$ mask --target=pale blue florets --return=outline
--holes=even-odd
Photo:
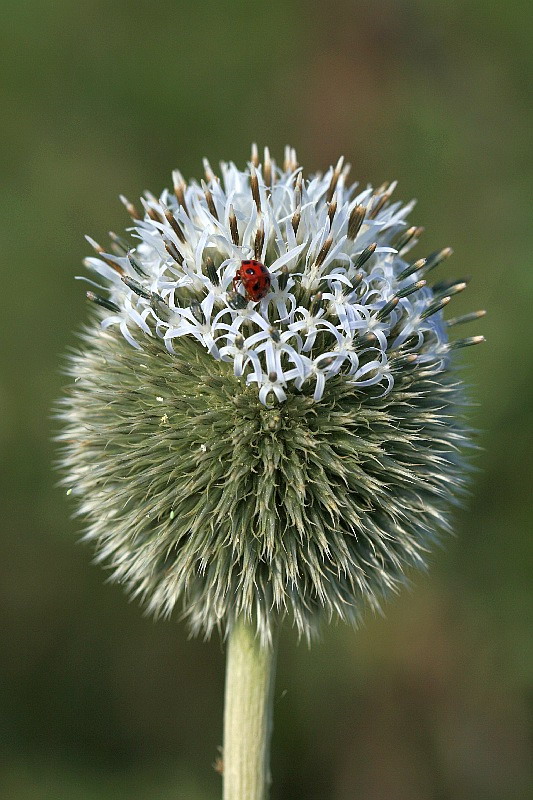
[[[300,389],[308,380],[314,387],[314,401],[321,399],[326,381],[341,372],[355,390],[376,385],[385,396],[394,384],[394,357],[415,355],[419,363],[447,358],[447,336],[440,309],[449,298],[428,288],[420,277],[449,253],[443,251],[410,266],[403,256],[416,242],[419,229],[407,229],[405,220],[414,203],[388,203],[395,184],[375,190],[346,184],[348,171],[341,160],[324,174],[304,180],[293,151],[287,148],[284,169],[276,167],[266,151],[264,163],[260,165],[255,151],[246,171],[239,170],[233,163],[222,163],[220,180],[205,161],[206,182],[185,184],[179,172],[174,173],[175,192],[164,191],[159,200],[149,194],[143,201],[144,218],[123,198],[134,220],[131,245],[114,236],[113,252],[106,252],[90,239],[100,257],[86,258],[86,264],[104,280],[109,315],[101,321],[104,328],[117,325],[131,346],[141,349],[146,336],[160,337],[171,354],[177,338],[187,335],[197,339],[214,359],[232,362],[236,376],[257,387],[262,404],[286,400],[288,388]],[[246,300],[243,287],[233,292],[233,280],[242,260],[253,257],[266,265],[271,275],[271,289],[258,303]]]

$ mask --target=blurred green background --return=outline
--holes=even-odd
[[[191,641],[182,623],[148,621],[90,561],[91,552],[79,542],[79,526],[50,466],[54,456],[50,407],[62,391],[61,360],[86,314],[83,285],[73,279],[89,251],[83,234],[104,240],[109,229],[121,230],[129,221],[116,197],[169,186],[172,167],[201,178],[201,156],[245,163],[253,140],[281,159],[283,144],[293,144],[306,171],[323,170],[342,153],[353,164],[352,179],[377,184],[397,177],[399,198],[420,200],[411,220],[427,228],[418,255],[452,244],[456,256],[444,265],[443,276],[473,276],[469,290],[454,302],[454,313],[486,307],[490,315],[464,334],[484,332],[489,343],[461,355],[475,401],[472,423],[481,430],[477,472],[469,505],[457,515],[457,537],[432,558],[432,569],[388,607],[385,619],[369,617],[361,632],[335,626],[310,650],[288,629],[283,636],[276,694],[272,800],[522,800],[533,795],[531,767],[531,713],[533,701],[532,504],[531,431],[533,338],[530,333],[533,276],[530,235],[532,183],[532,7],[530,1],[492,2],[302,0],[176,2],[3,0],[0,35],[2,103],[2,366],[0,433],[2,457],[0,653],[0,795],[10,800],[213,800],[220,796],[220,779],[212,767],[221,738],[224,655],[220,641]]]

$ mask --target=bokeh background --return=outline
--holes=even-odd
[[[530,1],[375,0],[372,4],[347,0],[157,1],[2,0],[0,38],[2,103],[1,160],[2,309],[0,615],[0,795],[8,800],[210,800],[220,797],[220,779],[212,767],[221,739],[224,652],[220,641],[193,642],[179,621],[152,623],[91,562],[67,497],[54,485],[51,407],[62,390],[61,360],[86,314],[83,285],[73,279],[88,251],[85,232],[99,240],[129,224],[117,197],[120,191],[135,200],[146,187],[156,192],[169,183],[171,168],[201,177],[201,156],[245,163],[252,140],[281,158],[283,145],[293,143],[307,171],[323,170],[342,153],[353,164],[352,177],[365,183],[399,179],[398,197],[419,199],[412,221],[427,227],[418,255],[452,244],[456,255],[444,265],[442,276],[472,276],[471,287],[454,302],[454,313],[486,307],[490,314],[470,331],[487,335],[488,344],[464,352],[465,378],[473,387],[472,423],[480,430],[476,474],[469,505],[457,514],[457,537],[432,558],[432,569],[388,607],[385,619],[370,617],[360,632],[334,626],[312,650],[284,631],[276,694],[272,800],[523,800],[532,796],[531,747],[533,680],[531,377],[533,359],[531,222],[533,106],[531,100],[533,15]]]

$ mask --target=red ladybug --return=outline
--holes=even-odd
[[[256,260],[243,260],[233,280],[233,289],[236,290],[237,283],[242,283],[245,290],[245,295],[248,300],[257,301],[261,299],[268,293],[271,283],[271,277],[267,268],[260,262]]]

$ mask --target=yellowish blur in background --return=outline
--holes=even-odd
[[[351,177],[363,183],[399,179],[398,199],[419,198],[411,221],[426,228],[417,256],[451,244],[456,254],[440,268],[442,277],[472,277],[468,290],[454,301],[454,314],[487,307],[489,314],[464,334],[485,333],[488,344],[460,353],[475,404],[470,414],[481,444],[469,505],[457,514],[457,536],[433,556],[429,575],[414,575],[413,588],[388,605],[385,619],[370,616],[360,632],[335,626],[310,650],[288,628],[283,635],[276,692],[272,800],[524,800],[532,796],[531,731],[533,684],[531,381],[533,345],[532,321],[532,7],[530,1],[492,2],[302,0],[177,2],[3,0],[0,34],[2,106],[1,146],[2,364],[0,431],[2,498],[0,525],[0,796],[10,800],[214,800],[220,796],[220,778],[212,767],[221,744],[224,653],[220,641],[192,641],[179,621],[152,623],[90,561],[91,551],[78,543],[81,523],[70,519],[72,505],[55,485],[52,404],[62,391],[61,361],[86,315],[81,260],[90,253],[83,234],[102,240],[129,225],[117,194],[136,199],[145,188],[159,194],[176,166],[188,177],[202,177],[201,156],[245,164],[253,140],[281,160],[285,143],[294,145],[306,172],[324,170],[342,154],[353,164]]]

